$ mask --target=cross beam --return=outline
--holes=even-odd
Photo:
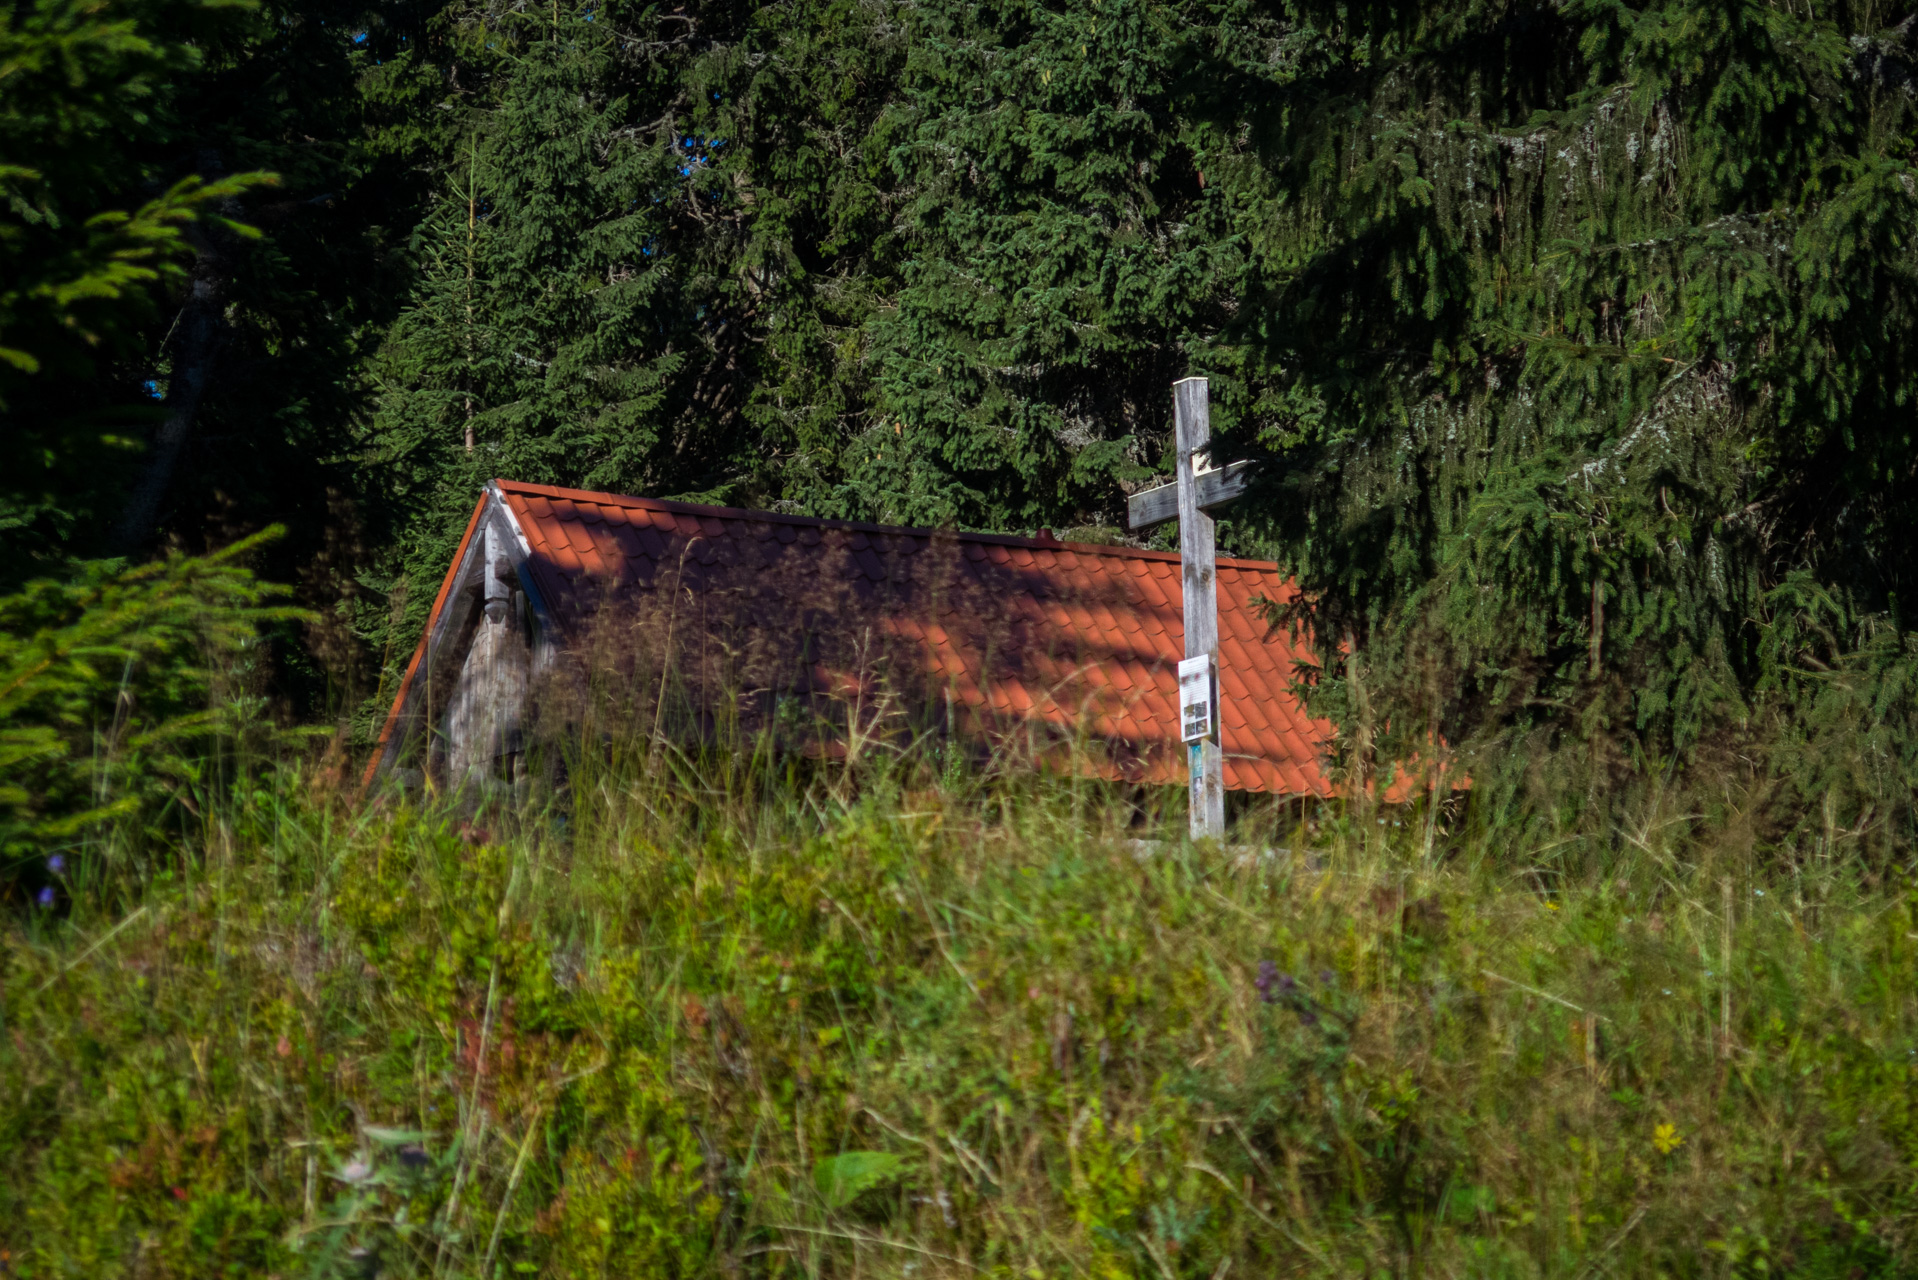
[[[1240,461],[1224,467],[1198,470],[1194,476],[1199,510],[1206,510],[1225,505],[1243,494],[1250,481],[1253,461]],[[1132,531],[1139,532],[1179,517],[1179,485],[1175,482],[1139,492],[1130,496],[1128,504],[1128,525]]]

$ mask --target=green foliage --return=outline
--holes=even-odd
[[[815,1162],[813,1169],[813,1182],[828,1209],[843,1209],[862,1194],[895,1181],[907,1163],[900,1155],[882,1151],[845,1151]]]
[[[697,345],[698,282],[656,263],[687,205],[710,202],[714,191],[666,148],[646,146],[635,125],[657,106],[622,93],[619,32],[575,12],[550,29],[545,17],[508,25],[499,38],[519,53],[492,109],[469,119],[458,158],[416,239],[420,276],[411,304],[389,332],[375,370],[383,391],[371,431],[389,477],[408,583],[431,583],[442,573],[480,485],[494,475],[626,491],[653,491],[697,478],[728,446],[685,435],[686,423],[666,394],[687,361],[673,346]],[[432,597],[431,588],[410,594],[403,629],[416,630]]]
[[[241,561],[279,531],[271,530],[210,557],[174,556],[128,570],[111,563],[88,566],[72,581],[39,580],[0,601],[0,882],[9,892],[38,877],[42,856],[61,850],[73,877],[105,869],[82,866],[75,849],[138,848],[141,834],[180,820],[175,805],[205,801],[216,757],[208,751],[262,717],[256,690],[247,688],[247,669],[259,666],[260,627],[301,615],[273,602],[287,591],[256,580]],[[118,842],[87,841],[108,825],[119,829]]]
[[[1588,778],[1641,751],[1690,758],[1797,711],[1758,698],[1782,676],[1764,639],[1795,582],[1814,582],[1857,626],[1833,639],[1850,649],[1879,626],[1906,629],[1903,544],[1910,521],[1914,174],[1911,28],[1904,8],[1663,3],[1420,7],[1233,6],[1194,45],[1213,83],[1206,153],[1222,197],[1239,205],[1249,259],[1245,305],[1204,357],[1225,371],[1242,432],[1279,452],[1271,525],[1313,598],[1322,633],[1355,638],[1368,675],[1362,692],[1329,671],[1327,695],[1404,748],[1436,732],[1489,747],[1473,764],[1482,778],[1549,748],[1572,748]]]
[[[1612,796],[1645,758],[1718,759],[1801,715],[1766,637],[1809,583],[1848,619],[1839,652],[1903,630],[1911,422],[1913,53],[1904,8],[1699,3],[1335,7],[1309,3],[1077,1],[1066,5],[625,8],[496,19],[449,8],[439,65],[470,91],[431,146],[442,195],[419,241],[423,275],[382,356],[383,404],[372,435],[392,497],[409,638],[479,478],[499,474],[863,518],[1006,529],[1119,524],[1125,490],[1165,467],[1170,382],[1191,371],[1212,377],[1224,450],[1266,458],[1263,486],[1231,513],[1228,544],[1280,557],[1301,576],[1318,633],[1355,644],[1361,687],[1328,669],[1318,696],[1351,730],[1353,768],[1441,736],[1480,748],[1473,775],[1491,782],[1509,760],[1568,759],[1567,769],[1499,783],[1550,812],[1578,773]],[[410,651],[383,619],[362,629],[392,656]],[[1897,789],[1873,784],[1880,815]]]
[[[0,172],[8,215],[0,230],[6,285],[0,296],[0,360],[17,378],[63,358],[43,345],[121,348],[153,295],[142,285],[185,278],[180,260],[189,250],[183,230],[207,203],[227,199],[261,181],[262,175],[246,175],[209,186],[190,176],[130,212],[110,207],[127,189],[132,146],[151,139],[163,126],[176,78],[201,58],[182,28],[205,24],[219,6],[191,3],[133,4],[111,13],[96,5],[58,2],[11,10],[0,24],[0,60],[7,90],[0,116]]]
[[[394,308],[400,277],[383,221],[412,225],[418,196],[408,139],[377,128],[389,91],[378,75],[396,40],[358,5],[123,0],[94,5],[53,1],[12,7],[0,22],[0,350],[0,577],[0,592],[36,576],[66,574],[74,559],[144,551],[152,530],[129,520],[127,498],[166,454],[170,471],[156,494],[161,543],[174,548],[213,548],[277,523],[293,533],[265,549],[262,568],[323,610],[309,626],[310,649],[281,644],[274,656],[276,690],[302,708],[357,700],[362,659],[349,635],[368,553],[348,453],[365,369],[358,348]],[[170,451],[150,447],[171,431]]]
[[[0,1246],[16,1274],[605,1275],[958,1273],[1135,1276],[1426,1274],[1914,1274],[1913,894],[1907,878],[1865,882],[1848,850],[1782,871],[1736,840],[1642,815],[1636,854],[1567,865],[1552,849],[1442,833],[1434,860],[1416,823],[1361,826],[1332,808],[1254,832],[1261,857],[1133,841],[1132,810],[1086,785],[868,777],[860,799],[832,772],[809,782],[668,770],[605,777],[558,817],[315,804],[306,775],[233,794],[213,809],[201,875],[155,886],[136,913],[114,917],[80,898],[68,922],[18,917],[1,943],[8,1035],[0,1040],[0,1131],[14,1156],[0,1172]]]
[[[1262,484],[1229,515],[1228,548],[1279,557],[1307,588],[1299,616],[1352,655],[1320,676],[1318,703],[1348,727],[1343,764],[1358,773],[1439,737],[1468,748],[1480,793],[1554,828],[1608,817],[1668,762],[1703,773],[1763,755],[1778,828],[1817,831],[1796,780],[1844,778],[1830,823],[1911,829],[1903,711],[1911,479],[1918,61],[1909,6],[1657,0],[1342,6],[1311,0],[1073,0],[1057,5],[606,3],[506,11],[459,1],[388,9],[117,0],[106,10],[49,0],[5,19],[0,244],[6,533],[20,577],[95,538],[138,459],[128,444],[188,379],[172,318],[186,253],[222,301],[196,428],[161,523],[186,545],[215,545],[276,520],[294,529],[271,566],[322,611],[285,687],[367,726],[406,657],[480,481],[495,475],[857,518],[1116,535],[1126,492],[1167,469],[1169,383],[1190,372],[1212,378],[1221,451],[1264,459]],[[240,169],[280,173],[282,195],[252,189]],[[1833,677],[1799,665],[1808,635]]]
[[[190,227],[203,218],[238,235],[256,234],[216,212],[242,194],[271,180],[266,174],[234,174],[209,183],[190,174],[164,178],[141,154],[166,139],[181,81],[202,64],[202,42],[215,38],[243,7],[188,0],[123,0],[110,7],[68,0],[13,7],[0,17],[0,416],[0,534],[14,551],[41,550],[40,537],[73,537],[76,522],[98,513],[103,474],[110,483],[132,446],[128,388],[113,386],[116,365],[139,356],[163,289],[184,281]]]
[[[906,523],[1015,527],[1119,520],[1120,480],[1142,480],[1165,430],[1170,383],[1185,373],[1185,342],[1222,319],[1236,245],[1228,229],[1199,213],[1176,89],[1178,43],[1167,36],[1171,10],[1127,2],[1046,9],[926,10],[907,19],[915,39],[889,138],[889,162],[902,197],[896,221],[903,240],[893,304],[870,321],[876,419],[845,447],[834,512]]]

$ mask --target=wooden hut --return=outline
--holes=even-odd
[[[1185,779],[1176,679],[1183,639],[1178,556],[1120,546],[841,522],[494,480],[480,497],[394,700],[367,777],[389,770],[448,784],[515,777],[537,735],[593,717],[603,733],[619,713],[628,732],[657,735],[775,734],[806,752],[845,755],[878,736],[931,732],[984,747],[1012,745],[1104,777],[1175,786]],[[1220,559],[1217,566],[1221,740],[1227,790],[1318,797],[1333,792],[1321,756],[1332,726],[1308,716],[1290,690],[1307,652],[1263,619],[1260,601],[1286,601],[1296,590],[1272,562]]]

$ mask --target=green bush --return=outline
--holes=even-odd
[[[124,840],[84,844],[95,853],[132,850],[199,807],[222,744],[244,743],[249,727],[263,721],[264,706],[257,694],[262,626],[303,615],[273,603],[286,589],[257,581],[241,561],[279,531],[275,528],[205,558],[173,556],[128,570],[110,562],[83,566],[70,581],[39,580],[0,600],[0,890],[35,886],[47,858],[58,857],[64,875],[85,838],[113,827]]]

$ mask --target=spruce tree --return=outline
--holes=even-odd
[[[889,159],[901,187],[911,193],[898,214],[905,254],[893,302],[867,326],[877,376],[872,415],[849,448],[836,504],[848,513],[916,523],[955,522],[993,528],[1121,522],[1125,482],[1145,478],[1163,440],[1170,383],[1186,371],[1190,338],[1222,320],[1232,239],[1199,233],[1187,223],[1198,197],[1174,95],[1177,43],[1166,31],[1167,10],[1133,0],[1056,6],[936,7],[914,13],[901,116]]]
[[[1851,617],[1880,613],[1905,630],[1913,424],[1913,125],[1908,12],[1666,0],[1645,4],[1414,6],[1229,5],[1194,42],[1193,104],[1206,166],[1249,251],[1242,307],[1199,363],[1223,370],[1243,440],[1272,448],[1281,465],[1263,510],[1312,597],[1320,633],[1360,645],[1369,715],[1407,747],[1436,731],[1456,740],[1537,741],[1679,753],[1753,723],[1753,692],[1817,652],[1778,649],[1813,582]],[[1359,715],[1361,692],[1333,670],[1330,704]],[[1857,631],[1817,643],[1828,661]]]
[[[620,34],[590,11],[536,15],[500,35],[513,54],[498,82],[498,100],[471,114],[430,215],[416,237],[417,284],[374,365],[382,389],[369,440],[383,475],[410,594],[401,629],[416,628],[481,484],[492,476],[637,493],[683,490],[714,481],[736,450],[701,435],[707,424],[685,412],[687,353],[703,339],[697,247],[681,249],[682,227],[712,203],[705,175],[685,144],[648,136],[646,105],[622,92]]]

